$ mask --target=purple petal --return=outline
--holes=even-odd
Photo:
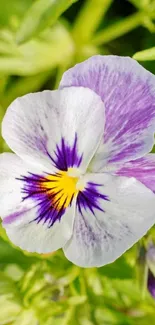
[[[155,298],[155,278],[152,272],[149,270],[148,275],[148,281],[147,286],[149,291],[153,298]]]
[[[100,146],[92,165],[92,171],[101,171],[103,166],[108,162],[114,163],[122,161],[127,161],[141,157],[150,151],[153,145],[154,138],[153,135],[155,128],[155,77],[141,66],[134,60],[128,57],[106,56],[94,56],[86,61],[75,66],[64,73],[62,80],[60,84],[60,88],[72,86],[78,86],[88,87],[100,95],[105,105],[105,111],[106,119],[104,135],[102,144]]]
[[[134,177],[150,189],[155,193],[155,154],[149,154],[145,156],[145,157],[137,159],[138,160],[130,161],[125,163],[117,170],[116,174],[121,176]]]

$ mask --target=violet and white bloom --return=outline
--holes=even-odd
[[[142,237],[155,222],[155,155],[148,154],[154,143],[155,119],[155,76],[148,72],[135,61],[127,57],[107,56],[95,56],[70,69],[64,74],[58,90],[29,94],[15,100],[10,106],[7,111],[2,124],[2,134],[7,143],[15,153],[5,153],[0,155],[0,212],[6,232],[13,243],[28,251],[42,253],[47,253],[62,248],[67,258],[74,263],[80,266],[87,267],[100,266],[112,262]]]

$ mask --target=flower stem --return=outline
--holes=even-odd
[[[97,28],[101,20],[104,16],[111,4],[113,0],[87,0],[84,5],[79,14],[75,22],[75,24],[73,30],[73,36],[77,44],[81,44],[86,43],[90,40],[94,32]]]
[[[129,32],[144,23],[143,22],[143,21],[146,17],[146,13],[142,12],[138,12],[128,17],[121,20],[122,21],[117,22],[106,28],[102,31],[97,34],[92,41],[94,45],[99,45],[107,43]]]

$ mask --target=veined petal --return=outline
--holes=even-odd
[[[33,164],[38,165],[45,169],[49,170],[54,167],[62,170],[66,170],[71,167],[79,167],[84,171],[87,167],[98,146],[103,134],[104,118],[104,104],[98,95],[89,89],[78,87],[72,87],[64,90],[46,91],[39,93],[29,94],[15,100],[8,109],[2,124],[2,133],[4,138],[12,150],[25,160]]]
[[[155,193],[155,154],[149,154],[145,156],[136,160],[127,162],[125,163],[121,166],[117,167],[118,168],[116,172],[115,170],[115,174],[122,176],[130,177],[134,177],[150,189]]]
[[[134,60],[128,57],[108,56],[95,56],[82,63],[78,64],[64,73],[62,80],[60,84],[60,88],[72,86],[81,86],[90,88],[98,94],[102,99],[105,105],[105,115],[106,121],[103,139],[94,159],[93,160],[91,166],[91,170],[101,172],[104,166],[108,163],[114,163],[123,162],[139,158],[150,151],[154,143],[155,119],[155,76],[146,70]]]
[[[2,153],[4,154],[0,154],[0,217],[4,217],[11,213],[13,213],[15,209],[20,208],[21,206],[21,202],[23,210],[25,206],[24,202],[22,203],[22,188],[21,183],[16,180],[16,178],[27,173],[30,168],[30,164],[24,164],[23,160],[14,154],[10,153]],[[31,170],[33,171],[33,169],[31,166]]]
[[[64,248],[64,253],[69,260],[78,265],[84,267],[90,267],[101,266],[114,261],[142,237],[155,222],[155,196],[152,191],[148,189],[134,178],[119,177],[106,174],[87,174],[81,181],[84,185],[84,189],[78,194],[73,233],[71,238]]]
[[[70,178],[63,174],[61,177],[56,174],[50,175],[30,166],[22,161],[19,157],[14,154],[9,153],[0,155],[0,215],[3,220],[3,225],[9,237],[13,243],[24,249],[32,252],[45,253],[53,251],[65,245],[71,236],[72,232],[75,212],[75,205],[76,195],[75,184],[76,180]],[[68,184],[70,185],[68,190]]]
[[[35,220],[38,216],[38,211],[37,207],[32,208],[27,210],[20,211],[17,216],[15,213],[10,216],[6,217],[3,221],[3,226],[5,229],[8,236],[13,243],[21,248],[30,252],[45,253],[49,253],[63,247],[70,238],[72,234],[73,223],[75,211],[74,212],[75,203],[74,199],[72,206],[67,208],[63,217],[61,220],[56,222],[50,227],[44,222],[37,222]]]

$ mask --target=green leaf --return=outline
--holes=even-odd
[[[7,325],[11,322],[15,320],[19,314],[21,310],[21,306],[19,304],[12,300],[12,301],[6,299],[2,297],[0,297],[0,325],[7,324]]]
[[[17,47],[13,44],[9,44],[9,43],[2,40],[0,40],[0,54],[9,54],[13,55],[15,54],[19,54],[18,51]]]
[[[1,0],[0,3],[0,25],[8,25],[11,21],[13,18],[17,17],[21,19],[25,12],[25,10],[27,10],[33,1],[34,0],[28,0],[24,1],[18,0]]]
[[[28,310],[26,310],[21,313],[20,314],[17,318],[16,321],[12,324],[15,325],[38,325],[38,319],[37,319],[34,311],[30,309]]]
[[[146,15],[145,13],[141,12],[137,12],[133,14],[117,21],[112,24],[111,24],[104,29],[100,31],[95,35],[93,40],[92,41],[95,45],[105,44],[114,40],[117,38],[122,36],[131,31],[139,26],[143,24],[143,21]]]
[[[96,318],[98,322],[97,324],[112,325],[127,325],[131,324],[129,316],[124,313],[118,311],[113,309],[111,311],[110,308],[105,308],[104,305],[102,309],[101,307],[99,308],[97,307],[95,312],[96,316]]]
[[[121,296],[120,297],[124,303],[124,304],[128,303],[128,305],[133,304],[135,303],[133,302],[140,302],[141,300],[141,292],[136,282],[134,279],[130,280],[119,280],[115,279],[117,280],[113,280],[112,285],[115,290],[116,290],[117,296]]]
[[[77,0],[39,0],[34,2],[26,14],[24,19],[20,26],[16,36],[18,44],[26,41],[39,33],[44,29],[50,26],[55,23],[60,15],[70,6]]]
[[[8,55],[12,56],[15,55],[19,55],[20,53],[18,49],[16,42],[15,44],[14,33],[9,30],[10,29],[5,28],[4,30],[4,28],[0,30],[0,54],[3,55]]]
[[[152,48],[142,51],[135,53],[133,57],[135,60],[142,61],[150,61],[155,60],[155,47],[152,47]]]
[[[18,264],[24,269],[28,268],[30,265],[38,261],[39,259],[39,258],[32,256],[26,256],[22,251],[17,248],[17,249],[12,246],[11,245],[10,243],[0,238],[0,264]]]
[[[113,263],[107,265],[103,267],[98,269],[99,274],[106,276],[110,278],[126,279],[131,278],[132,278],[133,274],[133,271],[131,267],[126,261],[125,257],[123,256],[122,256]]]
[[[34,75],[40,73],[44,71],[48,71],[63,63],[70,59],[73,54],[74,49],[73,42],[66,28],[62,24],[58,23],[51,29],[49,29],[42,33],[38,39],[32,40],[19,46],[20,55],[16,56],[0,56],[0,73],[7,74],[13,74],[23,76]]]
[[[12,279],[11,279],[6,275],[2,272],[0,270],[0,297],[2,296],[6,296],[10,295],[10,297],[13,296],[19,299],[19,294],[17,290],[17,288],[15,284]]]
[[[80,11],[75,23],[73,30],[74,39],[75,39],[77,44],[86,43],[90,40],[93,34],[99,25],[100,21],[104,19],[104,16],[111,5],[113,1],[114,0],[86,0],[83,5],[82,9]]]
[[[142,298],[145,296],[146,292],[147,285],[148,273],[148,267],[146,259],[146,250],[144,246],[140,246],[138,250],[138,257],[137,259],[135,268],[136,270],[137,279],[139,286]]]
[[[87,299],[87,296],[83,296],[79,295],[80,296],[74,296],[69,298],[67,302],[68,302],[69,305],[79,305],[85,303]]]
[[[133,5],[139,9],[144,9],[148,7],[149,7],[150,3],[150,0],[130,0],[130,1]]]
[[[30,92],[34,92],[41,88],[49,78],[52,74],[52,71],[48,71],[32,76],[18,78],[14,78],[13,83],[11,79],[10,85],[6,87],[6,88],[1,95],[1,103],[4,108],[7,108],[11,102],[15,99],[20,96],[22,96]]]
[[[3,324],[7,324],[12,321],[14,320],[21,310],[21,304],[20,295],[14,282],[2,272],[0,272],[0,325]]]
[[[14,264],[9,264],[5,267],[4,272],[5,274],[14,281],[15,281],[15,282],[20,280],[23,277],[24,273],[23,269],[18,265]]]
[[[6,234],[6,232],[4,228],[2,226],[1,219],[0,222],[0,237],[1,237],[5,240],[9,239],[8,238]],[[0,121],[1,122],[2,121],[3,113],[4,113],[3,110],[0,110],[0,112],[1,114],[2,113],[2,117],[1,115],[0,113]]]

